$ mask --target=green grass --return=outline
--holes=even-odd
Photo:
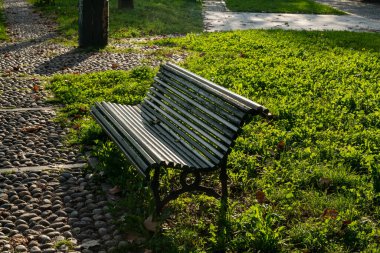
[[[3,41],[7,39],[8,37],[6,33],[6,28],[5,19],[3,11],[3,0],[0,0],[0,41]]]
[[[117,0],[110,0],[110,15],[109,13],[110,23],[109,27],[111,38],[138,37],[154,35],[177,34],[185,34],[191,32],[201,32],[203,28],[201,12],[201,3],[195,0],[177,0],[173,1],[159,0],[135,0],[135,8],[132,10],[119,10],[117,7]],[[54,5],[39,6],[43,11],[53,17],[57,22],[61,31],[66,38],[71,38],[71,40],[76,40],[78,31],[78,15],[77,0],[56,0]],[[38,0],[28,0],[35,4]]]
[[[339,10],[333,8],[326,5],[320,4],[312,0],[226,0],[226,4],[228,8],[232,11],[251,12],[279,13],[291,13],[330,14],[336,14],[341,15],[346,14]]]
[[[228,252],[375,252],[380,248],[380,182],[380,34],[367,33],[331,32],[259,31],[255,30],[196,35],[192,34],[182,38],[161,40],[155,43],[161,46],[186,49],[190,55],[182,65],[187,68],[221,85],[268,107],[275,117],[270,121],[257,117],[245,127],[229,157],[228,166],[230,196],[227,229],[229,237],[226,245]],[[139,103],[151,83],[151,77],[157,69],[141,68],[128,72],[112,72],[83,75],[61,75],[53,78],[50,87],[56,94],[58,100],[68,105],[65,113],[77,119],[73,123],[79,135],[73,139],[85,143],[96,143],[95,150],[101,161],[99,169],[109,176],[114,184],[120,184],[124,190],[125,199],[114,207],[115,214],[123,219],[119,224],[123,231],[138,233],[147,240],[130,244],[130,249],[139,250],[149,248],[156,252],[212,252],[221,247],[216,228],[219,202],[206,196],[185,196],[171,203],[167,215],[171,218],[163,223],[161,231],[152,235],[145,231],[141,224],[152,209],[151,197],[141,178],[121,157],[114,145],[105,141],[104,135],[88,116],[88,105],[97,99],[130,103]],[[265,195],[265,203],[259,203],[255,195],[261,192]]]

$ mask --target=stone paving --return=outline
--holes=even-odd
[[[351,13],[355,13],[355,15],[323,15],[301,14],[264,13],[232,12],[222,6],[224,1],[212,1],[206,0],[203,13],[205,31],[209,32],[254,29],[273,29],[296,30],[327,30],[344,31],[367,32],[380,32],[380,4],[363,4],[357,3],[348,5],[351,7],[347,11]],[[340,0],[321,0],[338,8],[348,2],[351,3],[354,1],[345,1],[342,5]]]
[[[107,206],[107,200],[105,196],[97,193],[98,187],[93,181],[90,174],[84,175],[80,169],[62,171],[54,171],[22,172],[0,175],[0,252],[25,252],[36,253],[43,252],[47,253],[54,252],[105,252],[114,250],[117,246],[125,244],[121,233],[117,230]]]
[[[43,89],[41,85],[41,81],[35,78],[22,78],[8,77],[0,78],[0,108],[23,108],[34,107],[32,108],[40,107],[44,107],[48,105],[45,100],[47,93]]]
[[[57,36],[55,24],[43,17],[24,0],[4,0],[4,9],[8,26],[9,42],[0,43],[0,216],[0,253],[25,252],[37,253],[42,252],[110,252],[119,246],[126,245],[122,234],[117,229],[108,208],[106,195],[92,178],[91,174],[85,173],[80,169],[88,163],[77,147],[66,145],[64,139],[69,130],[54,121],[57,105],[48,104],[49,94],[42,88],[43,77],[58,73],[85,73],[113,69],[130,69],[147,61],[154,65],[160,64],[143,51],[155,50],[158,48],[143,48],[139,51],[126,53],[96,52],[87,52],[53,43],[51,39]],[[129,43],[117,45],[117,49],[134,48]],[[181,56],[172,55],[174,61],[180,60]]]

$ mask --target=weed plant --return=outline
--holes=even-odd
[[[376,252],[380,247],[379,165],[380,152],[380,35],[371,33],[271,31],[241,31],[195,35],[191,33],[185,37],[160,40],[154,44],[187,51],[189,56],[182,65],[186,68],[229,89],[268,107],[276,117],[270,121],[257,117],[245,126],[228,159],[229,187],[230,194],[226,228],[228,235],[225,247],[228,252]],[[77,141],[97,144],[95,149],[103,162],[101,169],[125,190],[126,199],[123,205],[114,208],[124,210],[121,224],[125,231],[137,233],[146,239],[130,245],[130,249],[141,250],[148,247],[156,252],[210,252],[220,250],[217,228],[219,201],[203,195],[196,196],[186,195],[171,203],[165,213],[166,220],[161,226],[161,231],[150,236],[140,224],[152,207],[151,197],[145,183],[120,155],[114,145],[104,141],[104,135],[88,116],[88,107],[95,101],[105,100],[126,103],[139,103],[150,85],[156,69],[139,68],[128,72],[110,72],[80,75],[61,75],[53,78],[50,87],[55,93],[57,100],[66,104],[65,114],[77,119],[71,123],[78,133]]]
[[[317,14],[332,14],[341,15],[346,14],[339,10],[333,8],[327,5],[321,4],[313,0],[249,0],[251,1],[243,0],[226,0],[227,9],[228,7],[231,11],[252,12],[279,13],[294,13]]]

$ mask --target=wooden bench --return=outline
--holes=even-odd
[[[118,104],[107,102],[96,103],[91,109],[92,115],[105,131],[119,147],[139,172],[150,180],[152,189],[156,204],[156,211],[160,212],[164,205],[184,192],[202,192],[215,197],[227,198],[227,180],[226,167],[227,157],[243,124],[249,120],[252,115],[270,116],[268,109],[261,105],[247,99],[172,63],[167,63],[161,67],[146,97],[141,104],[135,106]],[[171,192],[162,198],[159,187],[160,171],[164,167],[177,168],[180,172],[179,181],[181,187]],[[203,175],[211,172],[218,173],[222,186],[221,195],[211,187],[201,185]]]

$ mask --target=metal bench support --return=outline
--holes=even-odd
[[[172,200],[177,199],[181,194],[186,193],[205,193],[206,195],[214,197],[221,200],[223,202],[227,203],[228,195],[227,183],[228,177],[226,171],[226,161],[220,165],[220,168],[212,171],[206,171],[192,170],[186,169],[182,170],[179,177],[179,182],[181,187],[182,188],[170,191],[166,196],[161,196],[160,191],[160,176],[162,168],[158,167],[154,168],[153,176],[151,180],[151,187],[153,194],[155,200],[156,210],[155,209],[157,215],[161,213],[163,208],[166,204]],[[219,173],[219,178],[221,185],[221,192],[220,194],[212,188],[201,185],[204,174],[215,173]],[[188,176],[190,175],[194,177],[193,182],[187,183]]]

